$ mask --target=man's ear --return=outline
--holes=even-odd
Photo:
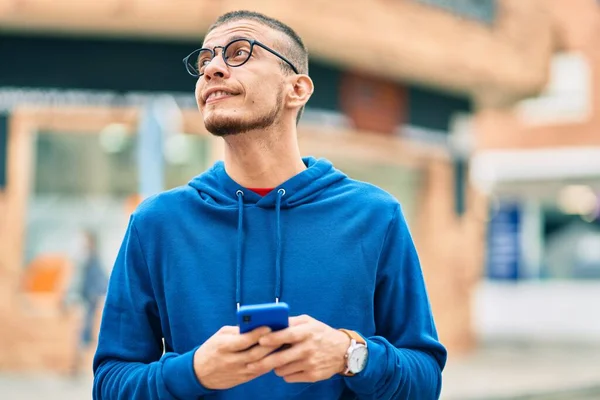
[[[287,106],[291,108],[299,108],[303,106],[307,103],[311,96],[314,90],[314,86],[311,78],[307,75],[297,74],[299,75],[293,75],[291,80],[292,90],[288,93],[288,97]]]

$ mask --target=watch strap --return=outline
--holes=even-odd
[[[361,335],[356,332],[352,330],[344,329],[338,329],[344,333],[349,336],[349,338],[354,340],[358,343],[361,344],[366,345],[366,341],[365,340]]]

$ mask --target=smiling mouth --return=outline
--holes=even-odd
[[[207,98],[205,102],[207,104],[213,103],[222,100],[232,97],[237,95],[238,94],[234,94],[223,91],[218,91],[211,93]]]

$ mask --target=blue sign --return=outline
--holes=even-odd
[[[498,211],[488,225],[487,240],[487,275],[489,279],[504,280],[518,280],[522,253],[520,234],[522,219],[522,213],[518,204],[510,203],[501,203]]]

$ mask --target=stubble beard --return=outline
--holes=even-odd
[[[282,104],[283,92],[281,91],[277,94],[276,105],[269,111],[261,115],[258,115],[251,119],[234,118],[230,117],[222,118],[211,118],[205,121],[205,126],[208,132],[218,137],[222,137],[242,134],[250,131],[254,131],[269,128],[275,123],[282,109]]]

